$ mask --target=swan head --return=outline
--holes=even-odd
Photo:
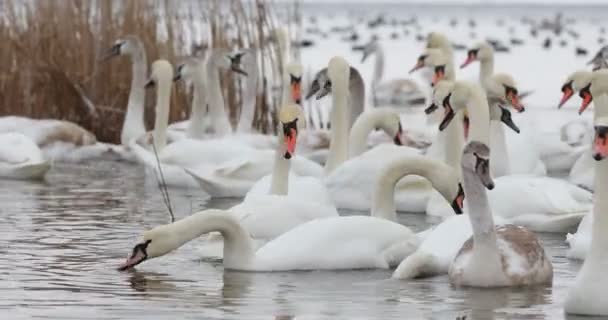
[[[284,159],[290,159],[294,156],[298,133],[298,121],[302,113],[300,108],[298,104],[289,104],[284,106],[280,109],[278,117],[281,124],[284,140],[285,150]]]
[[[492,85],[488,86],[488,91],[492,92],[492,94],[503,99],[509,103],[517,112],[521,112],[525,111],[525,107],[523,105],[520,101],[516,83],[514,79],[510,75],[503,73],[499,73],[492,76]]]
[[[417,64],[408,72],[413,74],[413,72],[425,67],[434,67],[447,64],[447,60],[444,55],[440,49],[432,48],[427,48],[417,59]]]
[[[403,133],[403,128],[400,119],[399,113],[392,109],[388,108],[378,108],[371,111],[377,114],[376,126],[379,126],[375,129],[381,129],[388,135],[393,138],[393,142],[397,145],[403,145],[402,137]]]
[[[113,45],[109,48],[108,48],[100,60],[105,61],[109,60],[114,57],[122,55],[135,55],[141,53],[143,50],[143,45],[141,41],[138,37],[133,35],[129,35],[115,41]]]
[[[467,58],[463,64],[461,64],[460,69],[464,68],[470,64],[475,61],[485,61],[493,59],[494,51],[493,47],[489,43],[485,42],[481,42],[470,48],[467,52]]]
[[[490,173],[490,150],[487,144],[477,141],[471,141],[464,148],[462,160],[462,166],[463,170],[475,174],[479,179],[479,180],[487,189],[492,190],[494,187],[494,183]]]
[[[427,48],[441,49],[443,50],[447,49],[451,49],[451,45],[449,40],[448,39],[444,34],[437,32],[430,32],[427,38]]]
[[[175,70],[173,81],[178,81],[182,80],[187,82],[192,80],[194,76],[197,72],[201,72],[199,68],[201,64],[200,60],[194,58],[190,58],[185,61],[177,66]]]
[[[605,159],[608,155],[608,117],[601,117],[594,122],[595,134],[593,148],[593,158],[598,161]]]
[[[315,75],[313,80],[309,86],[309,90],[306,95],[306,100],[310,99],[313,95],[317,94],[316,98],[317,100],[322,98],[331,92],[331,82],[328,77],[327,72],[327,68],[323,68],[322,70],[318,71]]]
[[[294,62],[287,64],[285,68],[285,72],[287,79],[289,83],[292,101],[297,104],[301,104],[302,97],[301,88],[301,82],[303,73],[303,69],[302,65],[298,63]]]
[[[160,226],[158,226],[148,231],[144,232],[142,239],[139,243],[135,245],[126,260],[118,269],[122,271],[130,269],[145,261],[162,256],[174,250],[179,247],[184,243],[183,239],[180,239],[179,234],[171,230],[172,226],[183,222],[179,221],[172,224]]]
[[[558,105],[558,109],[562,107],[574,94],[577,91],[582,89],[591,83],[592,77],[592,72],[584,70],[580,70],[573,73],[569,76],[561,87],[562,97]]]
[[[151,67],[151,73],[149,78],[146,82],[145,87],[150,88],[162,83],[162,84],[166,84],[166,83],[170,84],[173,80],[173,68],[171,64],[167,60],[161,59],[154,62]]]
[[[246,76],[248,75],[246,71],[243,70],[241,63],[242,58],[247,52],[241,52],[231,53],[229,50],[220,48],[221,49],[214,49],[210,55],[208,60],[211,65],[222,70],[229,70],[236,73]]]
[[[336,88],[340,86],[340,90],[346,90],[349,82],[350,71],[350,67],[346,60],[339,56],[337,56],[332,58],[329,62],[327,70],[328,77],[332,84],[332,88]]]

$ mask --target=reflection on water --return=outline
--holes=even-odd
[[[3,181],[0,187],[0,258],[1,289],[0,314],[14,318],[16,309],[23,318],[36,317],[63,319],[161,319],[179,314],[180,318],[277,319],[371,319],[453,319],[465,315],[470,319],[563,319],[561,306],[567,289],[580,265],[566,260],[563,235],[541,235],[544,243],[553,259],[555,275],[553,288],[542,287],[490,290],[452,288],[444,277],[406,282],[389,279],[392,272],[383,270],[335,272],[328,271],[261,273],[224,271],[220,261],[202,260],[197,254],[197,246],[202,240],[194,241],[174,253],[141,265],[137,270],[122,273],[115,270],[144,230],[168,222],[169,218],[153,179],[144,179],[144,169],[120,163],[98,162],[95,166],[65,165],[54,167],[45,183],[10,182]],[[208,202],[199,190],[170,190],[178,219],[205,207],[228,207],[236,201]],[[421,231],[429,225],[423,215],[400,215],[401,222]]]

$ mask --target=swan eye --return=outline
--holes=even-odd
[[[572,87],[572,85],[573,81],[570,81],[566,83],[562,86],[561,91],[562,93],[566,93],[568,90],[568,92],[573,90]]]
[[[586,95],[590,95],[590,91],[591,83],[590,83],[579,91],[579,96],[584,99],[586,98]]]
[[[504,85],[505,89],[505,93],[506,97],[509,97],[511,95],[518,96],[518,90],[516,88],[506,85]]]
[[[290,74],[290,83],[292,84],[296,84],[301,82],[301,77],[297,77],[295,76]]]

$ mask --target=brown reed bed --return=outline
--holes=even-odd
[[[117,39],[126,35],[137,35],[144,43],[149,63],[161,57],[177,64],[185,57],[199,54],[209,48],[237,48],[256,47],[258,54],[276,62],[276,47],[268,39],[275,25],[272,5],[262,0],[251,2],[241,0],[181,1],[157,0],[76,0],[56,1],[34,0],[25,3],[13,0],[0,0],[4,15],[0,21],[0,40],[3,45],[0,55],[0,115],[20,115],[36,118],[52,118],[73,121],[94,132],[100,141],[118,142],[128,97],[131,75],[129,61],[125,57],[100,64],[99,57]],[[270,93],[270,87],[279,82],[280,63],[271,63],[274,70],[269,70],[267,65],[260,63],[259,69],[265,90],[257,99],[256,114],[254,126],[264,132],[271,131],[277,102]],[[227,72],[221,79],[227,106],[232,122],[236,122],[240,111],[243,80]],[[190,99],[181,85],[176,87],[172,96],[171,121],[185,119],[189,116]],[[154,95],[150,93],[146,100],[146,118],[149,129],[153,122]],[[209,27],[212,42],[193,31]]]

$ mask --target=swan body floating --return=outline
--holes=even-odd
[[[41,151],[37,145],[28,137],[19,133],[11,132],[0,134],[0,178],[24,180],[36,180],[43,179],[45,175],[51,167],[49,161],[45,160]]]
[[[395,79],[388,82],[382,82],[384,71],[384,62],[385,56],[384,51],[379,41],[373,40],[365,46],[363,50],[362,63],[366,61],[373,53],[376,57],[371,85],[372,99],[374,106],[378,106],[411,107],[424,107],[425,99],[424,93],[419,88],[415,81],[408,79]]]

